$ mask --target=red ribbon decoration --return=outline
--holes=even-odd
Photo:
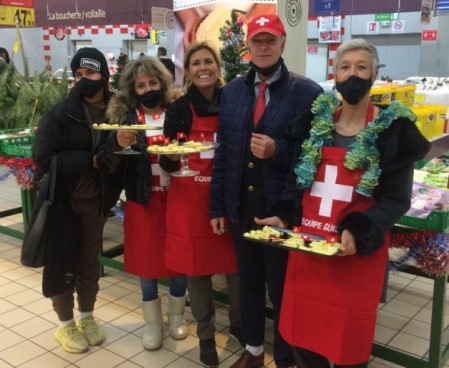
[[[8,170],[11,174],[15,176],[17,182],[21,189],[26,190],[30,190],[33,186],[33,174],[36,166],[35,165],[31,158],[23,157],[7,157],[0,156],[0,165],[3,165],[9,168]]]
[[[35,164],[32,160],[31,158],[18,157],[10,158],[6,158],[2,156],[0,156],[0,165],[2,165],[13,168],[19,169],[28,168],[35,169]]]

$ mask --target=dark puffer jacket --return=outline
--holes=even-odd
[[[232,223],[239,223],[239,208],[241,201],[241,190],[244,166],[248,152],[248,144],[252,130],[252,117],[255,100],[254,82],[256,73],[252,69],[245,77],[237,78],[226,85],[222,93],[221,99],[217,140],[220,145],[215,155],[211,192],[210,213],[210,218],[229,217]],[[309,110],[312,102],[322,90],[316,83],[309,79],[289,72],[284,64],[281,65],[281,77],[269,85],[270,99],[265,111],[254,132],[267,135],[275,140],[276,154],[274,158],[263,160],[263,173],[265,192],[265,204],[267,211],[273,204],[277,202],[284,188],[284,180],[288,170],[292,148],[292,142],[285,132],[286,123]]]
[[[137,142],[131,148],[142,153],[139,155],[114,155],[113,152],[119,151],[123,148],[118,145],[114,131],[109,137],[105,150],[109,158],[108,163],[110,164],[112,172],[120,173],[122,176],[127,199],[142,204],[148,204],[150,199],[151,189],[151,180],[152,174],[150,156],[146,150],[147,146],[147,140],[145,135],[145,131],[138,131],[136,138]],[[118,122],[125,124],[139,124],[137,118],[137,112],[135,108],[130,108],[127,104],[126,100],[121,94],[116,94],[110,101],[106,114],[109,121]]]
[[[36,164],[38,173],[42,174],[49,171],[52,154],[57,154],[57,185],[59,189],[63,190],[65,199],[70,200],[78,185],[83,174],[93,170],[93,155],[97,154],[96,162],[100,169],[101,175],[102,208],[98,210],[107,215],[116,202],[122,187],[120,177],[110,174],[108,168],[107,157],[101,149],[102,145],[106,140],[108,132],[101,133],[100,144],[96,151],[93,150],[93,134],[100,134],[99,132],[94,132],[85,119],[81,99],[76,90],[72,89],[67,99],[58,104],[48,113],[40,124],[37,130],[33,147],[33,159]]]

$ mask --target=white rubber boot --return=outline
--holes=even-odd
[[[186,338],[188,334],[188,331],[184,317],[185,308],[187,296],[186,295],[182,297],[176,297],[169,294],[169,309],[168,313],[169,325],[170,325],[169,330],[171,337],[176,340],[181,340]]]
[[[147,350],[159,350],[162,346],[162,334],[163,324],[161,304],[161,299],[159,298],[152,301],[146,301],[142,302],[143,313],[145,324],[146,322],[143,338],[143,347]]]

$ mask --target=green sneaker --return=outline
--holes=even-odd
[[[100,328],[93,316],[88,316],[79,320],[78,324],[78,328],[81,333],[83,333],[87,340],[88,344],[92,346],[96,346],[101,344],[106,340],[106,335]]]
[[[65,351],[73,353],[82,353],[87,351],[89,347],[88,342],[86,338],[78,329],[74,321],[69,324],[63,327],[58,327],[54,334],[55,337]]]

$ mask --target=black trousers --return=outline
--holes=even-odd
[[[282,249],[259,244],[245,240],[241,235],[234,234],[234,243],[236,252],[241,293],[242,333],[247,344],[253,346],[259,346],[264,344],[266,308],[266,291],[268,287],[268,294],[273,306],[274,338],[274,359],[277,367],[286,367],[294,365],[294,361],[291,346],[280,336],[278,326],[288,256],[288,252]]]
[[[293,351],[296,364],[298,368],[330,368],[331,365],[327,358],[323,356],[308,350],[297,347],[293,347]],[[340,365],[334,364],[332,368],[368,368],[368,362],[358,364],[354,365]]]

